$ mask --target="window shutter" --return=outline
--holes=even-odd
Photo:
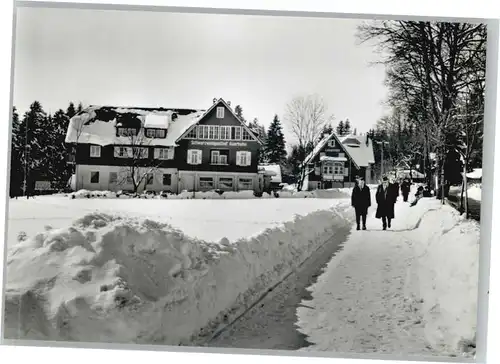
[[[350,168],[346,167],[344,169],[344,176],[349,176],[349,169]]]
[[[197,150],[198,156],[197,164],[199,165],[202,164],[202,150]]]
[[[155,148],[154,151],[154,159],[159,159],[160,154],[160,150],[159,148]]]
[[[127,154],[129,158],[133,158],[134,156],[134,151],[132,147],[127,147],[126,150],[127,150]]]
[[[174,159],[174,148],[168,148],[167,153],[167,159]]]
[[[189,164],[193,164],[192,160],[193,156],[193,152],[192,150],[188,150],[187,153],[187,163]]]
[[[120,148],[118,147],[114,147],[114,155],[115,159],[117,157],[119,157]]]
[[[241,153],[242,153],[241,151],[237,151],[236,154],[236,164],[237,166],[241,166]]]

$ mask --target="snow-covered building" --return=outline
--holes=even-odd
[[[356,176],[364,177],[367,183],[372,183],[373,175],[373,165],[375,162],[372,140],[366,135],[350,135],[339,137],[334,133],[324,137],[316,146],[310,154],[306,157],[304,162],[307,166],[307,186],[309,190],[353,186]]]
[[[207,110],[98,106],[89,106],[70,119],[65,142],[70,145],[69,162],[75,164],[74,184],[76,189],[101,190],[132,190],[134,185],[139,186],[138,190],[167,191],[178,193],[182,191],[200,191],[217,189],[234,191],[245,190],[262,190],[263,177],[258,170],[258,155],[261,143],[252,132],[235,114],[228,103],[221,99],[214,99],[211,107]]]

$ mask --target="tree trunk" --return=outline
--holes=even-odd
[[[464,161],[463,174],[462,183],[460,199],[460,211],[461,213],[465,212],[464,199],[464,193],[466,186],[466,165]]]
[[[464,181],[465,199],[465,213],[467,220],[469,217],[469,212],[468,195],[468,183],[466,173],[467,168],[468,164],[466,163],[464,163]]]

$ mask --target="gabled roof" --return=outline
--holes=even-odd
[[[116,127],[120,122],[120,118],[128,118],[134,122],[143,126],[147,115],[169,116],[175,113],[178,117],[173,121],[169,122],[167,136],[163,138],[148,139],[149,144],[153,145],[175,147],[178,136],[198,121],[201,116],[204,115],[204,110],[165,108],[124,107],[118,106],[97,106],[93,105],[86,108],[71,118],[69,123],[65,141],[67,143],[85,143],[99,145],[103,146],[117,144],[130,144],[130,137],[116,137]]]
[[[305,158],[303,164],[307,164],[311,162],[323,149],[332,138],[334,138],[344,151],[350,158],[358,169],[360,167],[359,166],[356,160],[354,159],[345,145],[343,145],[335,133],[333,133],[323,137],[318,143],[311,153]]]
[[[342,137],[341,141],[344,147],[355,163],[360,167],[366,167],[375,162],[372,140],[365,135],[349,135]]]
[[[186,136],[195,126],[199,125],[202,121],[214,108],[222,103],[225,107],[238,121],[242,126],[251,136],[257,142],[262,145],[263,143],[247,125],[236,115],[232,109],[226,102],[226,101],[221,98],[218,101],[214,102],[212,106],[207,110],[206,110],[202,116],[179,136],[175,141],[177,142]]]

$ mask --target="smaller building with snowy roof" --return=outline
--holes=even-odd
[[[311,153],[305,158],[304,163],[307,169],[308,190],[353,186],[356,178],[356,176],[363,177],[368,184],[372,183],[373,177],[374,154],[372,140],[366,135],[349,135],[340,137],[333,133],[321,139]]]

